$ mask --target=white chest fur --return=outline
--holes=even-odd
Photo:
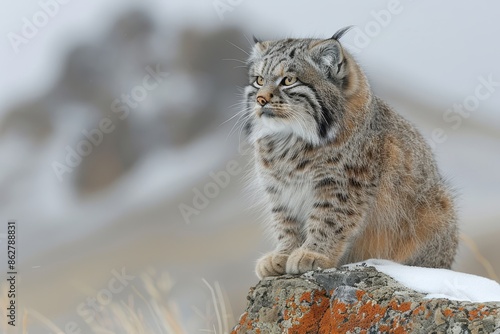
[[[281,182],[275,178],[265,173],[258,173],[261,185],[263,189],[270,187],[275,189],[276,193],[268,195],[270,201],[269,206],[270,210],[273,208],[282,207],[286,208],[287,213],[304,224],[309,217],[313,207],[314,199],[312,182],[307,177],[289,178],[285,181]]]
[[[282,191],[279,197],[280,204],[288,208],[290,213],[294,215],[299,221],[304,222],[308,219],[311,213],[313,207],[314,201],[314,197],[312,193],[312,187],[311,183],[306,180],[301,180],[282,187]]]

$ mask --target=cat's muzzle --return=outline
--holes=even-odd
[[[276,117],[276,115],[274,111],[270,107],[266,106],[265,106],[261,108],[257,113],[259,117],[263,116],[268,117]]]

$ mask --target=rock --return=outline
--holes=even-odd
[[[407,288],[388,276],[371,267],[358,266],[354,268],[343,267],[337,270],[332,269],[308,273],[301,276],[286,276],[264,279],[249,291],[247,311],[240,317],[239,324],[233,329],[232,334],[292,333],[296,334],[333,333],[500,333],[500,303],[475,303],[442,299],[424,299],[425,295]]]

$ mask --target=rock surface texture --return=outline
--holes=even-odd
[[[336,333],[493,333],[500,333],[500,303],[475,303],[442,299],[424,299],[425,295],[404,287],[396,281],[372,267],[361,267],[311,272],[301,276],[284,276],[277,278],[268,278],[263,280],[250,290],[247,309],[231,334],[244,334],[287,333],[291,334]]]

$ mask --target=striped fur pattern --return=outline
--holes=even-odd
[[[246,116],[246,132],[254,148],[255,172],[259,196],[266,202],[272,234],[277,244],[277,248],[257,261],[256,273],[260,278],[285,274],[297,274],[320,268],[329,268],[370,258],[383,258],[410,265],[449,268],[453,261],[457,246],[457,224],[452,194],[440,175],[430,149],[414,126],[404,119],[373,94],[365,75],[353,58],[341,45],[336,34],[333,39],[290,39],[274,41],[257,41],[249,58],[249,85],[245,88]]]

